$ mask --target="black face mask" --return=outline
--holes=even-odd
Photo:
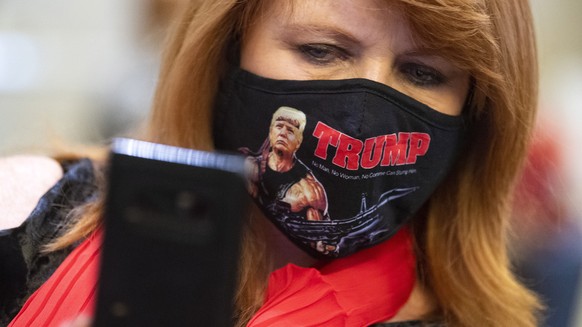
[[[316,257],[341,257],[388,239],[421,207],[449,171],[459,153],[464,127],[462,116],[445,115],[385,85],[365,79],[301,81],[267,79],[239,69],[233,69],[222,82],[215,104],[214,138],[217,149],[238,151],[246,154],[250,172],[249,190],[255,201],[269,219],[294,242]]]

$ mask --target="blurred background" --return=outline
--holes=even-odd
[[[100,144],[113,135],[119,135],[132,128],[147,114],[156,80],[163,37],[175,6],[183,0],[0,0],[0,156],[18,153],[44,153],[60,143]],[[582,303],[578,289],[582,252],[580,228],[582,217],[582,159],[582,107],[582,0],[531,0],[538,39],[541,78],[540,113],[536,138],[514,205],[515,228],[514,247],[515,264],[525,282],[542,295],[549,306],[546,326],[561,327],[582,326]]]
[[[0,0],[0,154],[27,151],[43,151],[60,141],[85,143],[97,142],[125,130],[146,114],[149,107],[156,80],[160,50],[166,26],[173,8],[181,0],[49,0]]]

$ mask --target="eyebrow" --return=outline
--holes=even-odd
[[[285,24],[282,27],[285,36],[292,35],[290,36],[305,34],[309,34],[313,35],[326,37],[331,39],[336,40],[342,43],[350,45],[361,45],[362,43],[359,39],[347,31],[340,28],[334,25],[324,24],[306,24],[291,23]]]

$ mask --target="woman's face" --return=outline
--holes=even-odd
[[[242,42],[241,55],[241,67],[253,73],[267,78],[299,80],[364,78],[385,84],[445,114],[460,115],[469,87],[469,74],[438,55],[428,51],[415,42],[415,37],[403,15],[386,1],[370,0],[293,0],[290,7],[290,1],[278,0],[269,0],[268,7],[249,29]]]

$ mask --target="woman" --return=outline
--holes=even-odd
[[[190,1],[176,26],[165,59],[146,138],[151,141],[199,149],[236,149],[238,145],[229,134],[234,129],[241,135],[249,134],[244,122],[233,116],[230,106],[253,113],[255,103],[231,89],[230,81],[244,79],[256,90],[285,79],[294,83],[309,80],[333,80],[342,87],[345,80],[356,78],[369,92],[391,93],[389,102],[413,103],[412,108],[428,106],[426,118],[461,127],[464,132],[444,139],[453,151],[441,146],[442,158],[430,162],[440,167],[432,172],[438,176],[427,202],[416,205],[414,218],[402,218],[400,233],[367,249],[341,243],[302,242],[298,236],[288,235],[293,244],[261,216],[265,215],[276,223],[278,214],[265,209],[250,216],[244,238],[237,305],[238,325],[260,326],[266,314],[272,314],[267,305],[278,290],[270,271],[293,264],[302,267],[326,267],[328,259],[316,261],[317,253],[325,255],[347,247],[346,260],[357,261],[367,251],[396,243],[407,245],[410,234],[414,242],[414,257],[405,249],[397,255],[373,254],[389,258],[394,265],[411,259],[414,264],[389,277],[394,279],[413,272],[410,282],[405,278],[392,296],[378,293],[378,301],[391,308],[373,307],[383,312],[371,317],[365,309],[359,324],[351,321],[345,325],[364,325],[383,322],[436,321],[451,326],[536,326],[537,300],[512,276],[505,246],[508,195],[523,158],[534,116],[537,92],[535,48],[528,3],[524,0],[441,1],[437,2],[408,0],[258,1]],[[50,251],[63,251],[77,244],[99,228],[102,207],[98,200],[84,198],[90,203],[78,210],[80,217],[64,235],[50,244]],[[410,159],[411,143],[406,160],[388,156],[386,166],[408,164],[425,155],[422,146],[437,139],[422,138],[416,141],[415,156]],[[336,153],[336,164],[364,164],[354,149],[354,138],[347,138],[343,157]],[[381,126],[384,114],[380,108],[370,121]],[[280,321],[295,321],[295,316],[282,312]],[[341,144],[329,142],[325,149],[341,149]],[[413,109],[404,120],[415,120],[418,115]],[[330,325],[316,320],[317,313],[310,312],[315,325]],[[357,128],[347,133],[335,130],[346,138],[358,132]],[[346,110],[346,120],[352,119],[353,111]],[[230,101],[239,97],[248,105]],[[384,134],[382,141],[385,146],[390,136]],[[308,270],[294,269],[299,275]],[[334,115],[326,109],[320,108],[327,115]],[[300,314],[309,307],[295,310]]]

